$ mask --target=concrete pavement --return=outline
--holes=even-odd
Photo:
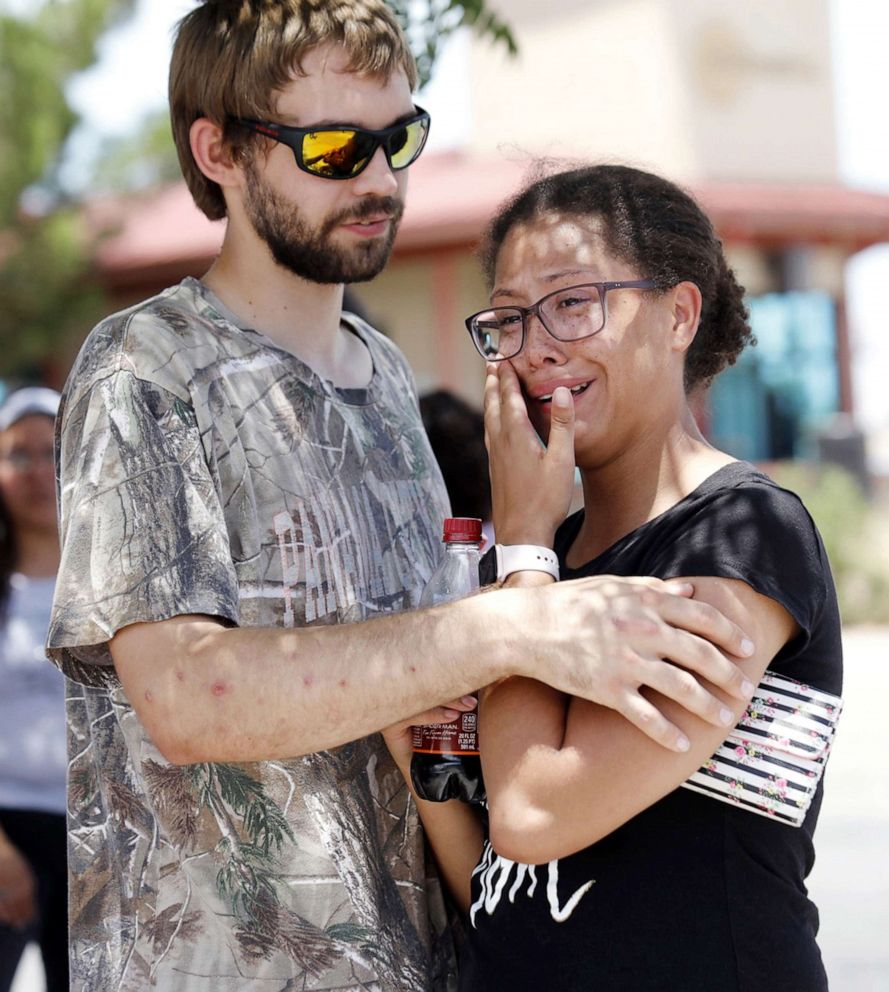
[[[817,862],[809,881],[809,890],[821,913],[821,945],[833,992],[889,992],[889,738],[887,732],[889,705],[889,627],[857,627],[844,631],[846,670],[844,710],[837,740],[826,774],[826,792],[816,837]],[[31,948],[15,981],[12,992],[43,992],[42,971],[36,953]],[[703,990],[676,990],[680,992],[707,992]]]
[[[845,661],[844,709],[835,746],[826,771],[825,798],[816,835],[816,865],[809,879],[809,892],[821,911],[820,943],[833,992],[889,992],[889,748],[886,736],[889,707],[889,627],[855,627],[844,631]]]

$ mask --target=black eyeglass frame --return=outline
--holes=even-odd
[[[353,124],[344,124],[304,127],[289,126],[250,118],[230,118],[230,123],[240,126],[289,147],[293,153],[297,165],[301,170],[314,177],[337,181],[353,179],[362,173],[368,166],[379,148],[383,148],[390,170],[399,171],[408,167],[418,159],[424,148],[428,138],[431,121],[429,113],[415,104],[413,115],[386,128],[378,130],[369,129]],[[306,135],[348,131],[372,139],[373,146],[364,163],[355,171],[347,175],[326,175],[309,167],[304,160],[302,143]],[[395,166],[392,161],[391,138],[411,125],[424,122],[423,137],[413,157],[403,165]]]
[[[610,290],[627,288],[636,289],[657,289],[657,283],[652,279],[627,280],[584,283],[561,288],[545,295],[529,307],[523,307],[519,305],[492,306],[467,317],[464,322],[477,351],[485,361],[496,362],[515,358],[523,350],[527,337],[528,321],[531,316],[536,316],[547,333],[556,340],[563,342],[570,342],[584,340],[601,332],[607,322],[607,294]],[[549,299],[572,290],[586,289],[595,288],[600,296],[602,311],[602,322],[597,329],[586,334],[570,338],[561,338],[549,327],[540,309]],[[508,356],[494,357],[484,354],[474,329],[479,317],[499,310],[519,312],[522,323],[522,335],[518,349]]]

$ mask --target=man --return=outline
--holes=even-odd
[[[385,265],[403,207],[407,168],[422,150],[429,118],[411,101],[416,70],[398,25],[382,0],[224,0],[200,5],[181,22],[171,61],[171,116],[183,170],[197,204],[212,218],[228,217],[223,249],[209,271],[98,325],[86,343],[68,384],[59,431],[63,559],[49,643],[50,654],[71,679],[69,768],[72,958],[75,988],[226,992],[248,988],[422,990],[451,988],[454,969],[437,882],[427,880],[416,813],[376,731],[416,714],[427,721],[452,716],[470,690],[511,673],[531,674],[634,715],[640,682],[655,683],[713,720],[720,704],[680,670],[659,661],[665,655],[739,694],[742,676],[700,633],[729,651],[740,652],[741,634],[713,611],[645,585],[504,590],[425,613],[410,612],[434,563],[447,497],[422,429],[409,370],[397,350],[363,322],[342,312],[343,284],[372,278]],[[675,747],[676,728],[649,720],[651,735]]]

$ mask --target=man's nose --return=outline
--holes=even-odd
[[[355,191],[363,194],[370,193],[382,196],[391,196],[396,194],[399,188],[398,180],[387,159],[384,149],[381,145],[374,153],[366,168],[354,179]]]

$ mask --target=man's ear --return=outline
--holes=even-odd
[[[194,160],[204,175],[222,188],[237,186],[241,184],[243,174],[241,168],[234,163],[230,151],[223,142],[222,128],[204,116],[194,121],[190,129],[190,146]]]
[[[695,283],[685,281],[676,285],[672,290],[673,298],[673,316],[674,322],[672,334],[672,346],[674,350],[685,352],[690,346],[696,335],[700,321],[702,306],[702,297],[699,289]]]

